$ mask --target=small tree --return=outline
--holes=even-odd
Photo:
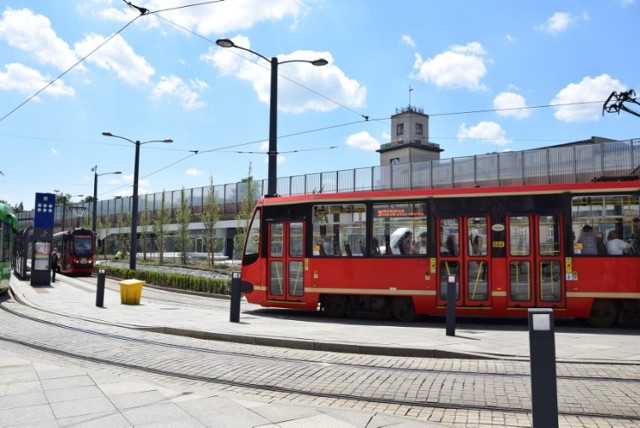
[[[13,212],[17,214],[23,212],[24,210],[23,202],[22,201],[18,204],[13,206]]]
[[[219,219],[220,207],[216,199],[215,191],[214,190],[213,177],[210,175],[210,180],[209,191],[204,204],[201,216],[206,235],[206,244],[208,263],[209,267],[214,267],[214,262],[215,240],[216,235],[215,226]]]
[[[165,241],[168,233],[167,229],[171,219],[171,213],[165,206],[165,193],[163,189],[161,199],[160,208],[156,210],[156,215],[153,224],[153,231],[156,236],[158,253],[159,253],[159,263],[163,265],[164,255]]]
[[[118,232],[116,240],[117,246],[117,250],[121,250],[123,254],[127,254],[128,245],[130,241],[129,238],[130,233],[126,232],[129,230],[130,224],[128,220],[128,215],[125,213],[119,213],[116,220],[117,222],[116,227],[118,228]]]
[[[147,252],[149,240],[149,233],[147,227],[150,223],[151,213],[147,209],[147,199],[145,196],[144,201],[144,205],[142,213],[139,214],[139,221],[138,221],[140,233],[140,241],[142,248],[143,256],[143,260],[146,261],[147,259]]]
[[[106,234],[105,232],[105,237],[102,241],[102,249],[100,246],[100,241],[99,237],[101,236],[102,232],[105,228],[105,225],[100,217],[96,221],[96,229],[95,233],[96,245],[96,250],[97,254],[100,254],[101,249],[104,256],[104,259],[106,259],[106,251],[103,249],[106,248]],[[107,215],[107,219],[108,221],[108,217]]]
[[[186,193],[184,187],[181,189],[180,200],[180,205],[176,216],[177,228],[176,243],[177,249],[181,255],[181,262],[183,265],[187,264],[188,252],[191,247],[193,241],[188,228],[191,220],[191,209],[186,197]]]
[[[111,228],[111,219],[110,215],[107,215],[104,222],[100,220],[97,222],[98,236],[101,234],[102,230],[108,231],[109,228]],[[105,236],[102,242],[102,247],[104,259],[106,260],[107,256],[108,242],[108,237],[107,232],[105,232]]]
[[[245,190],[240,199],[240,209],[236,217],[237,225],[237,233],[234,239],[234,258],[239,259],[240,258],[246,235],[249,225],[255,203],[255,187],[252,175],[252,164],[249,163],[248,177],[241,182],[245,184]]]

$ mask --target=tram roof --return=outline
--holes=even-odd
[[[312,202],[343,202],[348,200],[361,201],[373,201],[452,198],[468,197],[473,198],[503,196],[558,194],[565,193],[596,194],[604,191],[625,193],[632,192],[640,192],[640,180],[619,181],[604,181],[584,183],[504,186],[430,189],[381,190],[332,193],[320,193],[288,196],[264,197],[259,200],[259,205],[279,205],[298,204]]]

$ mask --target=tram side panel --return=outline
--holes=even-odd
[[[595,305],[596,309],[604,305],[614,312],[609,315],[615,320],[624,321],[625,318],[632,317],[638,318],[640,311],[640,256],[610,256],[587,256],[567,258],[566,275],[568,311],[573,317],[589,319]]]

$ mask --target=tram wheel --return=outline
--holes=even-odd
[[[346,312],[346,301],[343,296],[335,295],[328,295],[330,296],[325,296],[322,302],[322,307],[324,312],[327,317],[332,318],[340,318],[344,316]]]
[[[396,297],[393,302],[392,309],[393,314],[396,319],[402,322],[412,322],[417,318],[417,314],[414,306],[413,301],[410,297]]]
[[[617,318],[617,307],[614,301],[608,300],[595,300],[593,303],[590,315],[587,322],[592,326],[598,328],[604,328],[609,327],[614,324]]]

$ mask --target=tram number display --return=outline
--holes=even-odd
[[[495,248],[504,248],[505,246],[505,241],[493,241],[492,243],[492,247]]]

